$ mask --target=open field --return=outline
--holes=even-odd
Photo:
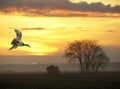
[[[102,73],[92,74],[88,74],[72,73],[64,73],[57,75],[50,75],[43,73],[1,73],[0,76],[0,89],[120,89],[120,72],[100,72]]]

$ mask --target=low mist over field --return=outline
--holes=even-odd
[[[52,63],[50,64],[0,64],[0,72],[46,72],[46,68],[50,65],[52,65]],[[79,72],[80,71],[79,64],[74,64],[60,63],[54,63],[54,65],[57,65],[60,69],[61,72]],[[109,64],[104,68],[100,70],[102,71],[120,71],[120,62],[113,62]]]

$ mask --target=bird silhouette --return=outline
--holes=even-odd
[[[11,43],[12,47],[10,48],[9,49],[9,50],[17,48],[19,46],[25,46],[32,47],[28,44],[23,43],[21,39],[22,39],[22,32],[16,29],[15,28],[16,38],[13,39]]]

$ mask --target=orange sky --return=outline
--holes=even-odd
[[[4,7],[0,7],[0,44],[1,42],[0,46],[1,52],[0,50],[0,55],[15,55],[13,56],[20,55],[32,55],[41,56],[46,55],[44,56],[54,55],[58,55],[63,54],[65,46],[72,41],[77,40],[85,39],[89,39],[98,40],[98,43],[102,45],[108,50],[110,50],[110,48],[114,49],[116,53],[120,51],[120,12],[118,12],[116,8],[112,7],[114,9],[116,9],[116,11],[109,11],[110,8],[108,8],[108,11],[101,10],[101,9],[93,11],[94,9],[95,8],[86,10],[85,9],[77,10],[77,7],[75,10],[70,8],[66,8],[57,9],[56,5],[56,9],[52,10],[46,8],[42,10],[40,9],[36,9],[31,7],[27,8],[28,9],[22,7],[22,9],[18,10],[18,7],[9,7],[9,4],[6,4],[7,8],[3,6]],[[25,47],[20,47],[14,50],[8,51],[8,50],[11,46],[10,44],[12,40],[15,36],[14,28],[21,30],[23,35],[22,41],[31,45],[31,48]],[[114,6],[117,4],[118,0],[115,3],[115,0],[110,0],[109,2],[105,0],[99,0],[106,5],[103,5],[105,9],[107,4],[112,4],[110,5]],[[88,4],[89,3],[94,0],[88,0]],[[28,10],[30,10],[25,12],[23,9]],[[120,57],[116,54],[118,56],[114,56],[117,58]],[[111,55],[115,53],[113,53],[108,54]],[[76,4],[70,4],[73,5],[78,5]],[[87,1],[85,0],[80,0],[83,1]],[[98,0],[96,0],[96,1],[100,1]],[[38,10],[39,14],[37,12]],[[84,10],[86,11],[81,11]],[[69,7],[69,3],[68,6]]]
[[[85,18],[81,17],[68,17],[70,18],[62,17],[34,17],[16,16],[0,15],[2,22],[0,22],[0,29],[1,27],[0,34],[1,34],[0,41],[0,47],[3,51],[0,53],[3,55],[52,55],[59,52],[63,52],[65,46],[70,42],[74,40],[85,39],[93,39],[98,40],[100,44],[107,46],[111,45],[115,46],[119,46],[120,44],[120,34],[119,36],[120,29],[119,31],[120,25],[120,18],[104,18],[98,17],[100,18],[89,17]],[[21,47],[11,51],[8,51],[8,50],[11,46],[10,44],[12,40],[15,36],[14,28],[21,30],[23,34],[23,41],[30,44],[31,46],[31,48],[25,47]]]

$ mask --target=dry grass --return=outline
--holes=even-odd
[[[120,89],[120,72],[100,72],[102,73],[92,74],[88,74],[72,73],[64,73],[57,75],[51,75],[40,73],[7,73],[9,74],[5,73],[0,74],[0,89]]]

